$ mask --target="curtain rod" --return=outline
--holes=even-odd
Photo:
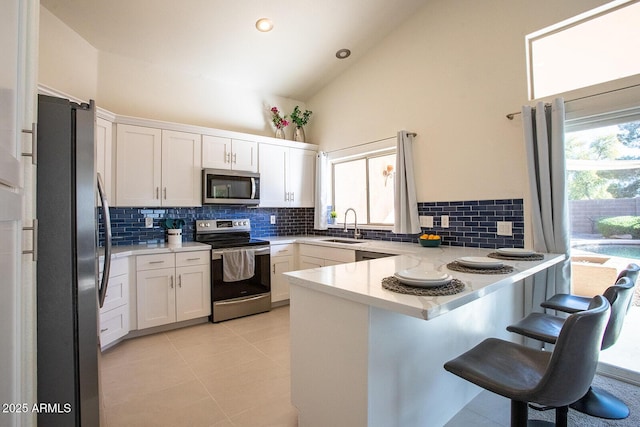
[[[636,87],[640,86],[640,84],[634,84],[626,87],[614,89],[590,95],[588,95],[565,101],[565,105],[567,103],[598,96],[615,92]],[[521,111],[507,114],[506,119],[513,120],[515,115],[521,114]],[[545,103],[546,106],[550,105],[549,103]]]
[[[391,139],[397,138],[397,136],[390,136],[392,137],[388,137],[376,140],[358,144],[352,146],[344,147],[329,151],[326,152],[327,154],[348,149],[354,148],[379,142]],[[417,133],[413,132],[408,132],[408,135],[415,137],[417,136]]]

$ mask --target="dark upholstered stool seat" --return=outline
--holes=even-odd
[[[573,313],[586,310],[591,299],[590,297],[586,297],[569,294],[557,294],[549,299],[541,303],[541,307],[545,308],[568,313]],[[637,264],[631,263],[617,277],[616,281],[623,277],[628,277],[635,285],[640,271],[640,268]]]
[[[454,374],[492,392],[511,399],[511,426],[518,427],[527,425],[528,411],[528,402],[534,402],[546,406],[556,407],[556,421],[558,426],[567,426],[567,406],[579,398],[587,391],[595,373],[603,334],[609,315],[610,309],[608,301],[601,296],[595,296],[588,310],[573,314],[565,321],[556,341],[556,346],[553,352],[546,352],[507,341],[491,338],[485,340],[470,350],[456,358],[445,363],[444,368]]]
[[[530,338],[549,343],[555,344],[556,340],[565,321],[565,318],[550,315],[542,313],[532,313],[515,324],[508,326],[507,330]]]
[[[615,284],[606,289],[604,296],[611,304],[611,314],[606,327],[601,345],[601,349],[609,348],[617,341],[628,307],[633,295],[635,283],[628,277],[621,277]],[[591,415],[603,418],[616,419],[626,418],[629,414],[629,409],[625,404],[614,396],[600,389],[590,388],[588,392],[579,400],[571,404],[572,408]],[[508,331],[545,342],[555,344],[564,323],[564,318],[541,313],[532,313],[517,323],[507,327]]]

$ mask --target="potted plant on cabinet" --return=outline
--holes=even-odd
[[[169,245],[178,246],[182,244],[182,227],[185,225],[185,221],[182,219],[166,218],[162,221],[162,225],[167,231],[167,241]]]
[[[272,117],[272,122],[276,128],[275,138],[285,139],[284,128],[290,124],[286,119],[287,116],[281,116],[278,108],[274,106],[270,110]]]
[[[308,123],[312,114],[312,111],[306,110],[303,112],[300,111],[299,106],[296,106],[290,116],[291,121],[296,125],[294,133],[294,141],[305,142],[305,136],[303,127]]]

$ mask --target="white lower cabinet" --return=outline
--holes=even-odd
[[[128,268],[129,258],[112,259],[107,292],[103,306],[100,310],[100,343],[102,350],[114,342],[129,333],[129,283]]]
[[[142,329],[211,315],[210,278],[210,251],[195,251],[172,254],[143,255],[136,258],[137,315],[138,329]]]
[[[299,270],[335,265],[344,263],[355,262],[355,250],[304,244],[299,244]]]
[[[289,299],[289,284],[287,278],[282,274],[296,269],[295,256],[295,244],[275,244],[271,243],[271,298],[272,302],[284,301]]]

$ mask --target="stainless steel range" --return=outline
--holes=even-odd
[[[270,257],[269,241],[254,239],[250,238],[250,219],[217,220],[197,220],[195,227],[195,240],[212,246],[211,277],[212,312],[212,321],[217,322],[271,310]]]

